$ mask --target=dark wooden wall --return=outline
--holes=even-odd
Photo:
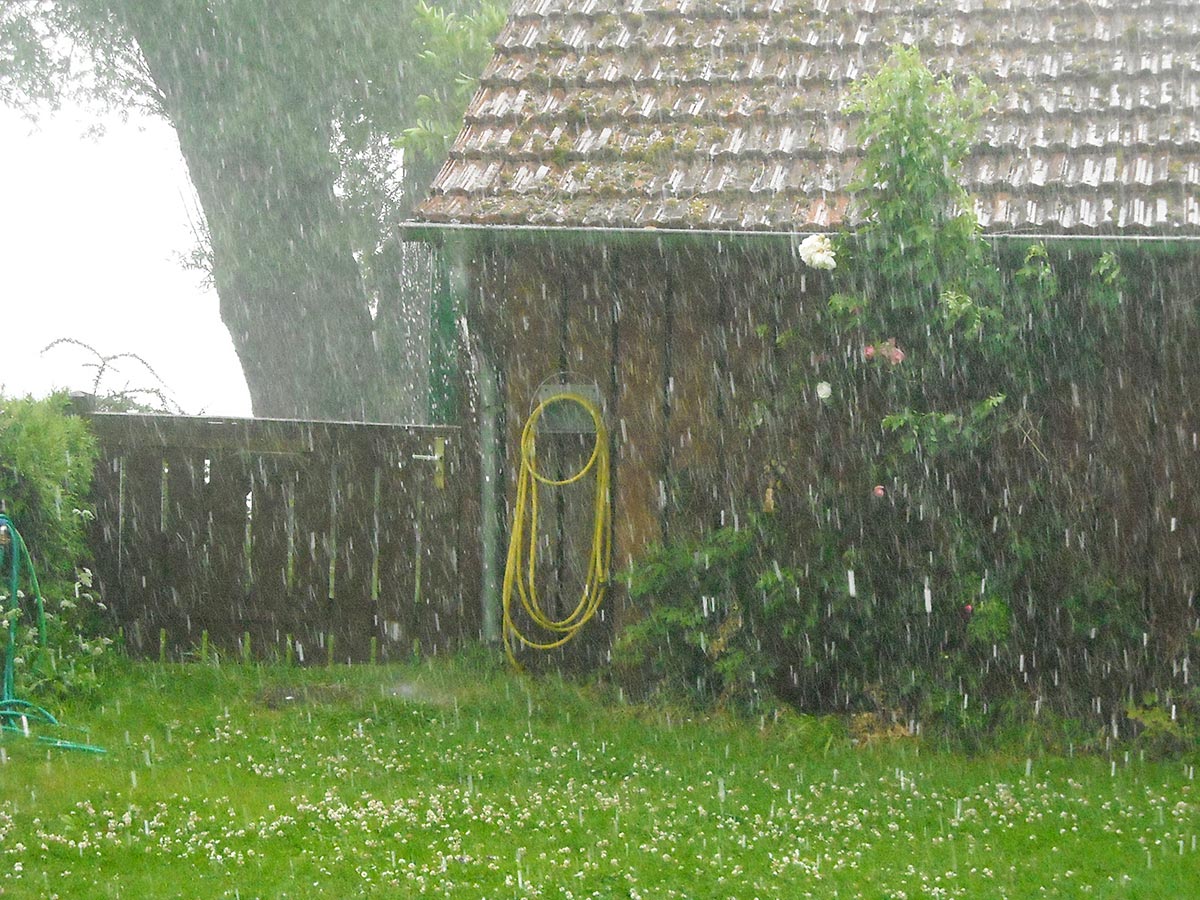
[[[767,478],[762,450],[743,426],[774,374],[767,340],[757,333],[763,325],[773,334],[784,322],[800,318],[805,304],[824,296],[821,278],[804,277],[788,248],[754,259],[713,246],[647,239],[634,243],[561,245],[517,240],[491,242],[474,252],[472,298],[468,312],[500,372],[505,406],[508,504],[504,516],[510,522],[517,474],[516,447],[540,384],[558,382],[560,373],[599,386],[611,440],[615,573],[627,567],[654,543],[697,535],[707,528],[744,521],[749,510],[760,508]],[[585,548],[591,504],[586,487],[562,498],[567,513],[562,519],[542,517],[548,576],[561,583],[566,600],[576,599],[584,556],[579,550],[556,557],[554,547]],[[589,626],[580,644],[561,655],[564,661],[603,662],[620,623],[637,614],[616,582],[600,621]],[[569,469],[589,444],[582,442],[562,462]]]
[[[824,315],[831,285],[828,274],[805,268],[789,242],[729,244],[713,236],[703,242],[645,235],[636,239],[492,237],[474,249],[470,315],[501,372],[507,423],[505,446],[512,457],[538,385],[563,370],[600,387],[611,432],[615,523],[614,569],[620,570],[663,539],[686,538],[713,526],[737,524],[762,506],[765,492],[781,468],[791,469],[793,486],[822,467],[837,480],[853,475],[827,437],[819,403],[797,411],[786,441],[769,444],[747,426],[756,416],[755,402],[781,388],[773,338],[787,328],[804,328]],[[1117,568],[1136,574],[1165,640],[1195,618],[1194,597],[1200,577],[1200,338],[1200,264],[1192,251],[1166,252],[1161,248],[1127,256],[1129,288],[1121,309],[1122,349],[1082,398],[1062,372],[1052,376],[1058,412],[1039,423],[1038,450],[1023,440],[1009,477],[1036,477],[1039,452],[1056,460],[1057,502],[1077,504],[1070,515],[1092,521],[1092,534],[1069,537],[1107,547]],[[602,661],[620,622],[637,613],[615,588],[603,624],[589,630],[583,655]],[[515,459],[506,466],[510,517],[516,474]],[[813,358],[846,350],[812,344]],[[547,522],[546,546],[555,544],[557,523]],[[555,560],[573,580],[572,559]],[[845,489],[870,493],[871,484],[846,484]],[[587,525],[567,520],[567,530]]]
[[[128,647],[137,654],[158,655],[162,631],[172,658],[197,650],[205,631],[217,652],[242,653],[245,634],[255,658],[285,658],[289,638],[293,659],[326,662],[331,639],[335,661],[366,660],[374,649],[382,659],[442,651],[479,638],[478,459],[458,428],[98,414],[89,418],[102,450],[93,490],[97,513],[91,536],[101,590],[124,630]],[[435,455],[440,446],[444,452],[442,477],[436,461],[416,458]]]

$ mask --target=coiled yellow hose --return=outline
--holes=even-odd
[[[577,393],[563,392],[551,396],[535,408],[523,428],[520,444],[520,471],[503,586],[503,636],[506,655],[514,666],[519,666],[515,656],[517,642],[533,649],[548,650],[562,646],[572,639],[595,614],[604,600],[608,582],[612,538],[611,525],[609,440],[601,412],[594,403]],[[536,586],[539,498],[541,486],[563,487],[579,481],[595,469],[593,531],[586,577],[579,603],[566,617],[557,620],[544,611],[539,602]],[[570,477],[559,480],[546,477],[537,470],[536,449],[536,425],[545,410],[555,403],[575,403],[588,412],[595,426],[595,444],[587,463]],[[535,640],[521,632],[512,619],[514,589],[527,615],[537,627],[554,636],[544,640]]]

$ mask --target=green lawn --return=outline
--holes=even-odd
[[[1142,763],[1135,754],[1085,758],[966,757],[903,744],[856,750],[833,723],[791,716],[758,724],[641,710],[555,679],[528,679],[460,661],[401,667],[311,669],[128,665],[109,679],[102,704],[59,709],[63,721],[91,727],[91,739],[108,747],[105,757],[49,749],[8,734],[0,743],[0,896],[27,898],[595,897],[790,898],[1064,897],[1179,898],[1200,896],[1200,822],[1192,762]]]

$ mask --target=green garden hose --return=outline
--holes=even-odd
[[[7,604],[4,611],[7,622],[7,632],[2,691],[0,695],[0,730],[32,737],[31,724],[60,725],[57,719],[46,709],[17,697],[15,689],[15,665],[20,607],[20,588],[22,571],[27,575],[31,594],[36,606],[38,644],[43,650],[46,646],[46,620],[43,600],[33,564],[23,539],[12,520],[6,515],[0,514],[0,576],[7,570]],[[39,735],[38,742],[64,749],[74,749],[103,754],[103,749],[91,745]]]
[[[46,642],[46,628],[44,606],[34,568],[22,537],[8,516],[0,514],[0,572],[8,565],[7,642],[3,680],[3,693],[0,697],[0,705],[15,701],[15,655],[19,616],[20,578],[23,568],[28,575],[33,598],[36,602],[39,645],[44,647]]]

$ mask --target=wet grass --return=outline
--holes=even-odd
[[[91,727],[91,739],[110,748],[103,758],[53,750],[8,735],[0,744],[0,895],[13,898],[555,897],[642,898],[1195,897],[1200,883],[1200,813],[1191,761],[1144,762],[1137,758],[970,757],[932,752],[906,742],[861,750],[850,746],[837,723],[791,716],[759,724],[635,709],[554,679],[519,679],[487,664],[456,661],[401,667],[311,669],[126,665],[108,679],[102,703],[61,709],[63,720]]]

